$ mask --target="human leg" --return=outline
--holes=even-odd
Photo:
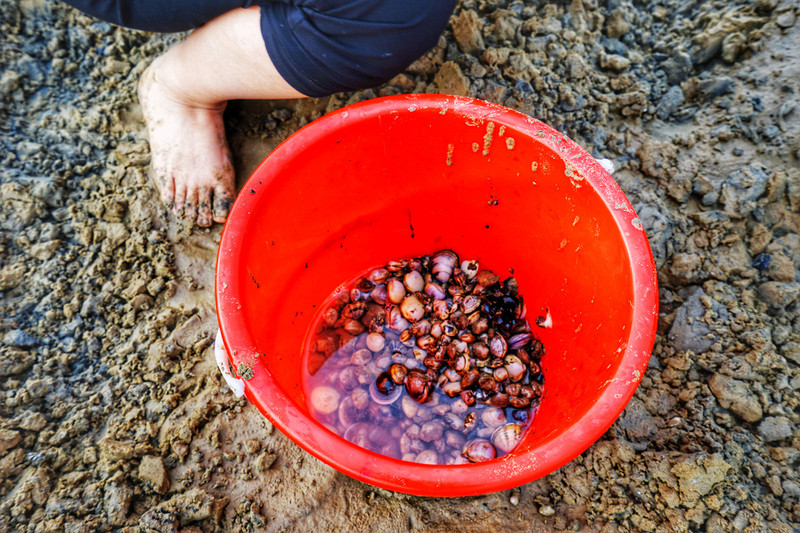
[[[231,11],[211,21],[194,32],[184,41],[156,59],[143,75],[139,85],[140,100],[148,127],[151,147],[151,168],[162,198],[176,213],[203,226],[224,221],[235,195],[235,179],[221,115],[229,99],[262,99],[297,98],[305,96],[289,86],[278,73],[267,54],[261,34],[259,7]]]
[[[451,0],[249,0],[65,0],[76,7],[115,23],[153,31],[180,31],[187,24],[204,24],[183,42],[152,63],[140,80],[139,94],[150,137],[152,171],[163,200],[178,214],[203,226],[224,221],[235,195],[234,178],[222,117],[227,100],[289,98],[326,95],[336,92],[375,86],[397,74],[435,42],[456,2]],[[205,22],[220,7],[231,10]],[[261,7],[238,9],[259,2]]]

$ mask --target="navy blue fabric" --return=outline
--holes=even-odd
[[[200,26],[227,11],[256,4],[256,0],[63,0],[68,4],[86,13],[105,21],[121,26],[145,31],[169,33],[186,31]]]
[[[68,4],[96,17],[118,25],[146,31],[177,32],[195,28],[232,9],[259,5],[261,9],[261,32],[270,58],[281,76],[295,89],[308,96],[322,96],[338,92],[376,86],[401,72],[417,58],[435,45],[455,6],[456,0],[65,0]]]
[[[401,72],[416,59],[436,44],[455,6],[455,0],[274,0],[260,3],[262,34],[270,57],[282,77],[298,91],[308,96],[321,96],[337,92],[376,86]]]

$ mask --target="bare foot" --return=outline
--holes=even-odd
[[[213,222],[224,222],[235,197],[235,179],[222,117],[226,102],[210,106],[191,101],[165,83],[159,75],[160,61],[159,57],[143,74],[139,83],[139,99],[148,128],[151,151],[151,170],[163,202],[178,216],[205,228]]]

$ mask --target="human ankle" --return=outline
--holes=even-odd
[[[173,104],[179,107],[211,111],[222,113],[225,109],[228,101],[215,101],[204,98],[204,94],[198,94],[186,87],[176,75],[173,70],[164,65],[164,57],[158,57],[151,65],[142,76],[143,83],[151,85],[147,87],[140,87],[146,91],[155,89]]]

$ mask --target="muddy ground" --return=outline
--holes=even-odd
[[[486,99],[525,112],[558,128],[594,154],[611,158],[619,169],[615,176],[646,224],[661,284],[659,333],[647,373],[625,413],[595,445],[560,471],[519,488],[485,496],[455,499],[421,498],[379,490],[341,475],[296,447],[244,400],[236,401],[222,383],[210,349],[216,327],[213,296],[214,259],[221,228],[191,230],[164,211],[150,185],[147,140],[134,88],[147,63],[183,36],[154,35],[112,27],[50,0],[0,0],[0,513],[0,531],[552,531],[796,531],[800,524],[800,282],[800,22],[800,8],[794,0],[576,0],[570,1],[462,0],[437,48],[382,88],[316,100],[231,104],[226,117],[240,181],[275,146],[302,125],[345,104],[379,95],[412,92],[448,92]]]

